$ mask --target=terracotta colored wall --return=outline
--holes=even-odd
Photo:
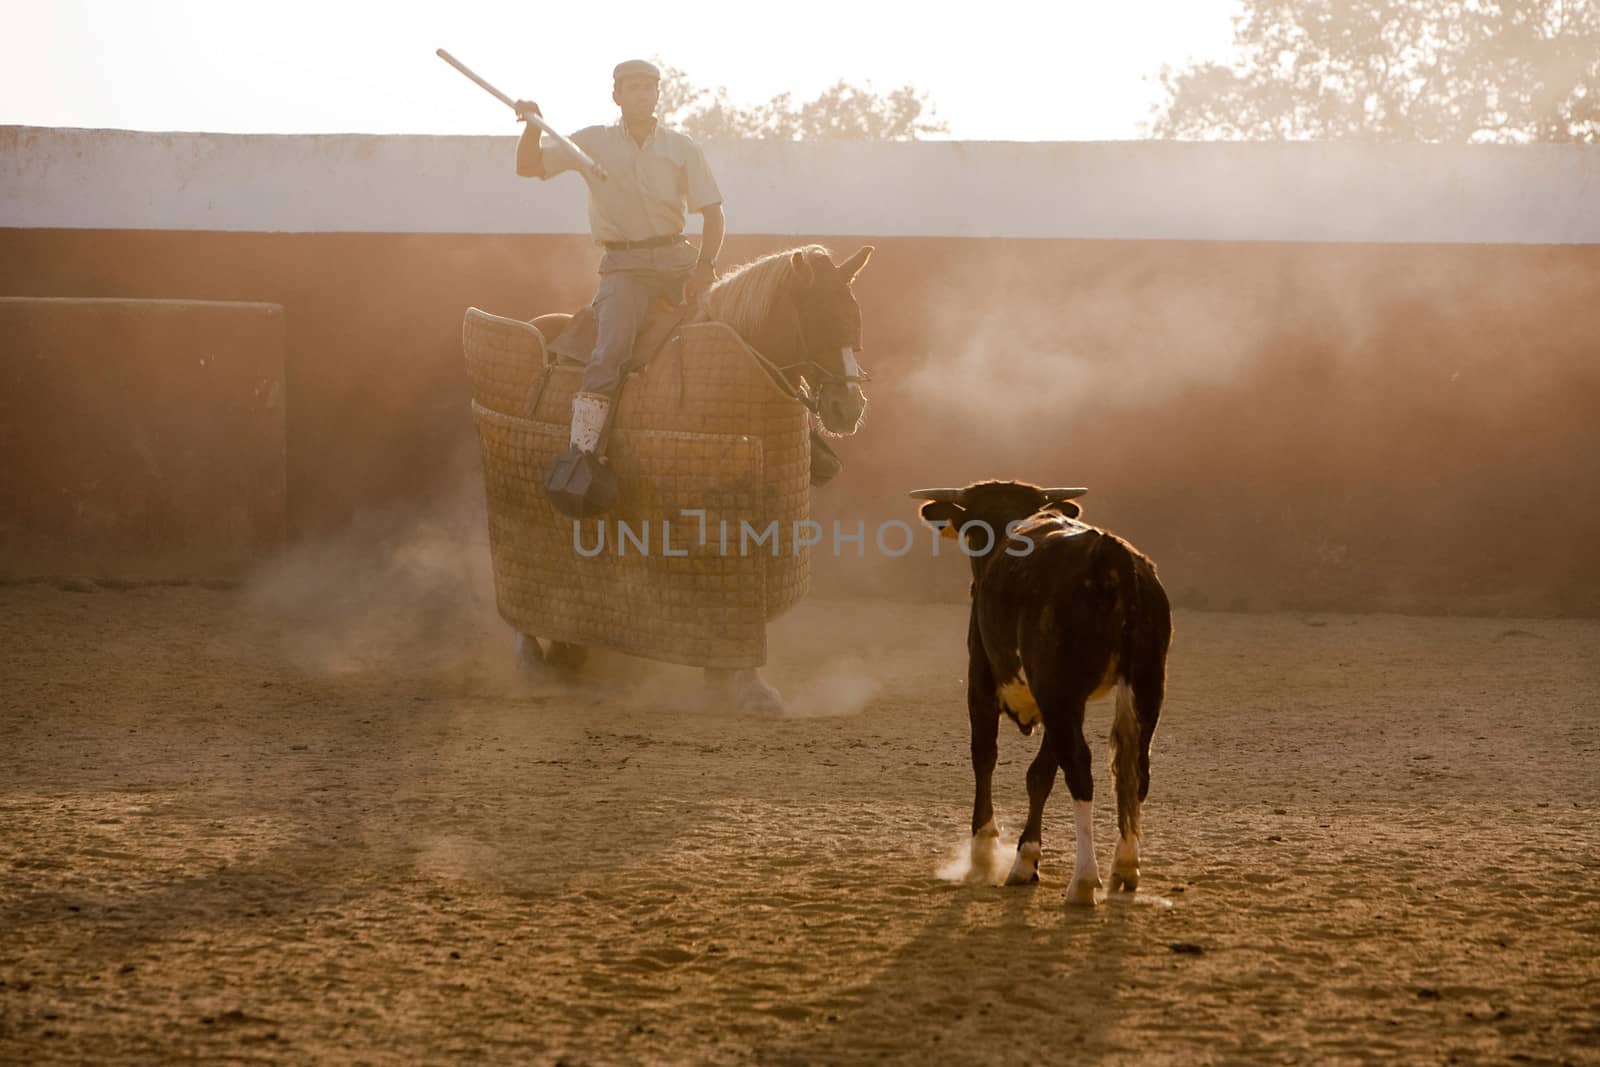
[[[0,572],[186,575],[229,572],[282,551],[284,544],[285,461],[283,416],[284,314],[279,305],[111,299],[37,299],[0,297],[0,497]]]
[[[1600,402],[1600,246],[1319,244],[1263,242],[1035,240],[896,237],[874,240],[879,250],[860,281],[873,405],[864,431],[841,446],[848,470],[816,499],[819,519],[868,523],[914,516],[905,489],[995,475],[1091,485],[1088,513],[1152,552],[1180,600],[1219,607],[1288,605],[1426,610],[1600,612],[1600,437],[1592,414]],[[270,301],[285,307],[289,531],[301,540],[343,530],[367,514],[418,511],[478,474],[459,349],[460,311],[469,304],[512,316],[573,307],[590,296],[595,258],[583,237],[425,234],[309,234],[0,229],[0,294]],[[815,591],[959,596],[965,587],[959,560],[877,557],[818,558]],[[802,242],[806,237],[734,237],[725,262]],[[847,254],[862,238],[820,238]]]

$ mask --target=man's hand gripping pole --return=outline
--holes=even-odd
[[[551,127],[541,116],[531,113],[519,113],[519,117],[537,127],[554,138],[576,157],[590,174],[598,180],[607,178],[604,169],[572,141]],[[516,111],[515,102],[441,48],[436,50],[436,54],[493,96]]]

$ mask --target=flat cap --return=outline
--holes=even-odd
[[[659,69],[647,61],[636,59],[631,59],[618,64],[613,70],[613,80],[618,81],[628,77],[647,77],[657,81],[662,78]]]

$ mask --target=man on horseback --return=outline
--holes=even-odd
[[[674,304],[701,299],[714,280],[725,228],[721,194],[699,146],[688,136],[660,124],[654,114],[659,100],[660,70],[644,60],[628,60],[614,67],[612,97],[622,112],[614,125],[588,127],[573,134],[571,140],[602,167],[607,177],[600,181],[581,170],[578,159],[556,140],[545,141],[538,126],[528,122],[517,147],[516,166],[518,176],[548,179],[567,170],[580,169],[588,185],[588,212],[592,236],[605,250],[599,267],[600,281],[593,305],[599,331],[572,408],[570,451],[592,456],[598,452],[613,399],[622,381],[637,333],[658,298]],[[688,211],[703,215],[703,232],[698,250],[682,232]],[[517,101],[518,115],[540,114],[535,102]]]

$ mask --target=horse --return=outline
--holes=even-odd
[[[858,361],[862,336],[861,312],[850,285],[873,254],[874,246],[866,245],[836,266],[827,247],[811,244],[768,254],[741,265],[719,278],[707,292],[704,307],[684,318],[684,324],[714,320],[732,327],[750,347],[773,364],[805,399],[826,434],[836,437],[854,435],[863,423],[868,400],[860,384],[870,380]],[[529,320],[546,338],[557,339],[575,317],[569,313],[551,313]]]
[[[719,323],[731,328],[768,372],[810,411],[823,436],[840,437],[856,433],[864,423],[868,401],[862,385],[870,379],[859,363],[863,320],[851,286],[875,250],[868,244],[837,265],[826,247],[811,244],[767,254],[727,272],[706,292],[702,306],[683,318],[682,324]],[[782,709],[781,697],[753,667],[707,669],[707,680],[721,697],[749,710],[774,712]],[[569,671],[581,666],[587,655],[582,645],[552,639],[546,652],[533,635],[518,633],[519,656],[531,666],[547,664]],[[569,314],[547,314],[528,321],[543,337],[557,338],[575,318]],[[823,458],[816,453],[827,448],[812,434],[813,463]]]

